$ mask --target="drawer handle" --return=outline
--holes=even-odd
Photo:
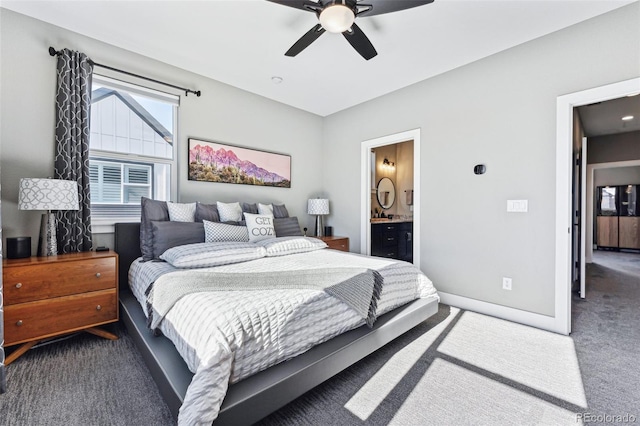
[[[22,320],[18,320],[16,323],[16,326],[22,326],[23,322]]]
[[[97,311],[100,311],[102,309],[101,305],[97,305],[96,308]]]
[[[18,283],[14,286],[18,289],[20,289],[22,287],[22,283]]]
[[[94,275],[98,278],[102,277],[101,276],[101,272],[100,274],[99,272]]]

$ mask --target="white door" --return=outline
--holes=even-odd
[[[586,200],[587,198],[586,193],[587,187],[586,183],[587,145],[587,138],[583,136],[582,145],[580,177],[580,219],[580,254],[579,259],[580,269],[579,273],[580,287],[580,297],[584,299],[586,296],[586,227],[587,226],[586,219]]]

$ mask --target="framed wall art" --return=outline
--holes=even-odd
[[[236,146],[193,138],[188,139],[189,158],[188,179],[196,181],[242,184],[291,188],[291,155],[281,154]]]

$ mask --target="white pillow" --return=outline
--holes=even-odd
[[[170,221],[179,222],[194,222],[195,220],[196,203],[178,203],[168,202],[167,204],[169,216]]]
[[[219,242],[215,243],[200,243],[178,246],[168,249],[159,257],[176,268],[198,268],[211,267],[247,261],[264,257],[266,252],[264,248],[248,242]]]
[[[267,239],[271,239],[276,237],[273,219],[273,215],[265,215],[246,213],[245,211],[244,215],[248,232],[249,240],[251,242],[255,242]]]
[[[205,235],[205,242],[227,242],[231,241],[240,242],[249,242],[249,234],[246,226],[234,225],[208,221],[207,220],[203,220]]]
[[[273,205],[271,204],[266,204],[258,203],[258,213],[261,215],[272,215],[273,217]]]
[[[217,208],[221,222],[226,222],[230,221],[239,222],[242,220],[242,209],[239,202],[231,203],[227,203],[217,202]]]
[[[321,240],[316,238],[292,236],[290,237],[280,237],[273,239],[260,241],[255,244],[265,248],[267,257],[281,256],[286,255],[311,251],[322,249],[327,247],[327,244]]]

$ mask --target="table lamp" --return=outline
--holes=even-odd
[[[20,181],[18,205],[20,210],[46,210],[47,213],[42,214],[40,232],[37,252],[38,256],[44,256],[57,255],[57,241],[56,230],[57,226],[55,216],[51,211],[54,210],[79,210],[78,195],[78,184],[74,181],[54,179],[38,178],[22,178]]]
[[[315,236],[323,236],[323,231],[322,216],[330,214],[329,207],[329,200],[317,198],[318,199],[308,199],[308,214],[312,215],[316,215],[316,223]]]

